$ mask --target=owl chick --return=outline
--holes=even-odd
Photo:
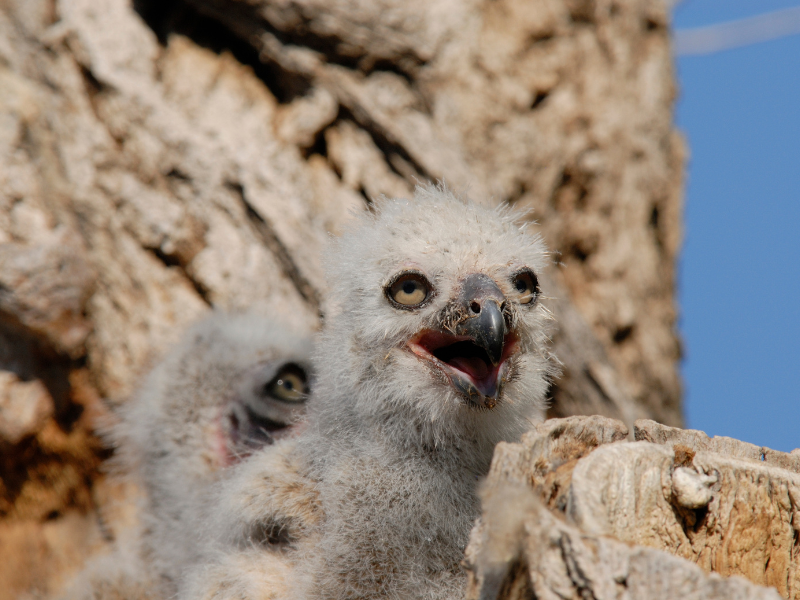
[[[180,342],[149,375],[139,392],[121,411],[121,422],[112,428],[110,437],[119,450],[116,459],[118,469],[135,479],[144,492],[140,531],[114,554],[91,566],[68,596],[88,598],[173,596],[178,575],[198,554],[196,514],[212,484],[224,470],[260,448],[296,434],[302,428],[310,375],[310,342],[307,336],[288,331],[270,319],[252,314],[230,315],[216,312],[187,331]]]
[[[488,471],[494,447],[499,441],[515,439],[542,416],[552,363],[548,348],[548,311],[541,305],[538,275],[548,259],[543,243],[507,208],[488,208],[459,198],[443,186],[417,188],[414,200],[381,199],[333,245],[326,262],[332,307],[314,358],[318,375],[309,408],[307,429],[296,439],[254,456],[231,472],[217,511],[217,539],[238,531],[238,542],[229,537],[227,554],[223,549],[200,572],[182,598],[462,598],[466,581],[460,565],[470,530],[479,510],[477,483]],[[286,483],[287,467],[273,464],[278,451],[290,456],[297,481]],[[278,557],[293,570],[289,576],[265,576],[263,570],[274,569]],[[249,531],[280,531],[281,535],[260,536],[261,566]]]

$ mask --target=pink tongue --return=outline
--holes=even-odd
[[[455,357],[449,361],[448,361],[450,365],[468,374],[476,381],[485,379],[489,374],[489,370],[487,365],[482,359],[475,357]]]

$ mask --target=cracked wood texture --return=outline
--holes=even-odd
[[[469,598],[515,599],[520,598],[593,598],[600,600],[645,598],[800,598],[800,453],[788,454],[723,437],[710,438],[701,432],[668,427],[649,420],[637,420],[634,431],[636,441],[630,443],[627,428],[621,421],[595,416],[548,420],[524,436],[520,444],[499,444],[484,489],[483,517],[473,532],[466,559],[471,572]]]
[[[565,373],[554,387],[551,415],[600,414],[632,422],[645,416],[674,426],[681,424],[674,295],[675,260],[680,241],[682,144],[671,123],[674,89],[666,7],[658,0],[395,0],[0,0],[0,525],[0,598],[15,598],[21,590],[53,591],[92,553],[104,550],[125,518],[113,500],[123,494],[101,474],[107,452],[93,432],[134,391],[138,379],[188,324],[212,308],[264,310],[304,329],[315,330],[326,307],[319,256],[325,237],[379,194],[407,196],[416,180],[442,179],[474,197],[530,209],[556,260],[543,285],[560,327],[553,341]]]

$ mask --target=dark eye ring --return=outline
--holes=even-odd
[[[404,271],[393,278],[393,279],[385,288],[385,294],[392,304],[397,308],[408,310],[418,308],[422,306],[433,297],[433,289],[431,285],[423,274],[416,271]]]
[[[290,363],[283,366],[278,372],[264,387],[265,393],[276,399],[292,403],[302,402],[307,398],[308,392],[307,376],[304,370],[296,364]]]
[[[540,291],[538,279],[534,272],[529,269],[524,269],[516,274],[512,280],[514,288],[518,295],[518,301],[522,304],[533,304],[539,296]]]

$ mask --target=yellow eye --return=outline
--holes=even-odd
[[[538,279],[532,271],[526,269],[513,277],[513,283],[515,290],[519,295],[517,300],[522,304],[529,304],[536,300],[539,294],[539,288]]]
[[[431,295],[431,287],[426,278],[419,273],[413,272],[408,272],[399,276],[388,287],[386,291],[388,298],[401,308],[413,308],[421,306]]]
[[[290,364],[283,367],[278,373],[266,386],[266,390],[268,394],[277,399],[289,402],[301,402],[305,400],[308,394],[307,378],[305,372],[295,364]]]

